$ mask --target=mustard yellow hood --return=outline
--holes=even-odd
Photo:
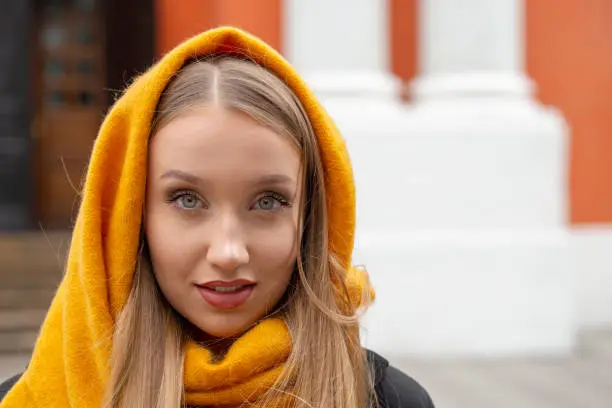
[[[2,402],[0,407],[92,407],[100,405],[109,371],[108,367],[115,319],[125,303],[129,293],[139,245],[145,187],[148,142],[152,117],[161,94],[173,76],[189,60],[212,53],[241,52],[275,73],[291,87],[303,105],[317,136],[324,165],[328,212],[330,249],[349,270],[347,278],[352,297],[357,304],[363,289],[370,290],[367,277],[350,267],[354,240],[355,218],[355,194],[352,171],[344,141],[333,123],[296,71],[273,49],[258,39],[235,28],[224,27],[205,32],[179,45],[144,74],[136,79],[112,108],[103,123],[93,149],[83,193],[83,199],[74,231],[65,275],[44,322],[28,369]],[[186,378],[208,375],[208,371],[198,367],[198,361],[205,361],[206,355],[193,357],[188,354],[186,362],[195,366],[192,370],[186,368]],[[279,335],[283,329],[276,323],[259,329],[268,338]],[[250,348],[261,346],[253,334],[241,342]],[[206,392],[217,392],[214,387],[191,399],[195,402],[205,402],[210,396]],[[230,361],[221,364],[217,371],[229,370],[236,376],[236,368]],[[258,385],[245,378],[245,392]],[[281,342],[275,346],[286,353],[291,346]],[[259,363],[273,366],[277,360]]]

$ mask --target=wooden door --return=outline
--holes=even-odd
[[[33,133],[36,139],[35,145],[37,168],[37,218],[43,228],[66,228],[72,226],[79,201],[79,194],[91,150],[107,104],[105,90],[105,75],[104,14],[101,9],[103,0],[40,0],[36,7],[34,71],[36,108]]]

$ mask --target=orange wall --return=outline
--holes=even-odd
[[[540,1],[526,1],[526,60],[528,73],[535,81],[539,88],[538,98],[544,103],[558,107],[569,122],[572,131],[570,188],[571,194],[571,218],[574,223],[612,222],[612,2],[608,0],[544,0]]]
[[[281,0],[259,0],[255,1],[233,0],[174,0],[156,0],[156,50],[158,55],[162,55],[184,40],[198,33],[220,25],[233,25],[244,29],[258,36],[278,50],[282,50],[282,20]]]

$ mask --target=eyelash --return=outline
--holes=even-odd
[[[182,197],[189,196],[194,198],[203,203],[202,205],[205,207],[204,200],[196,193],[192,191],[188,190],[180,190],[170,194],[167,199],[167,203],[172,204],[176,204],[177,200]],[[268,191],[263,193],[255,200],[256,202],[266,197],[270,197],[278,201],[283,208],[288,208],[292,206],[292,203],[286,199],[283,195],[272,191]]]
[[[271,191],[267,191],[260,195],[256,200],[256,202],[264,198],[269,197],[270,197],[276,200],[280,203],[281,207],[286,208],[291,207],[292,204],[282,195],[278,193]]]
[[[195,192],[187,190],[180,190],[175,192],[174,192],[168,196],[167,200],[167,203],[176,205],[177,200],[183,197],[188,196],[193,198],[201,202],[204,207],[205,205],[204,200],[197,194]]]

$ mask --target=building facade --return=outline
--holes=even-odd
[[[32,0],[11,4],[0,29],[0,153],[1,157],[0,230],[69,230],[78,202],[78,191],[95,134],[106,110],[130,78],[183,39],[209,28],[230,23],[252,32],[283,53],[312,86],[343,130],[354,162],[358,193],[358,232],[355,259],[367,266],[378,291],[378,302],[366,316],[367,342],[386,353],[458,353],[569,352],[579,328],[612,324],[612,109],[606,98],[612,89],[612,7],[604,0],[550,2],[526,0],[262,0],[140,0],[127,2],[92,0]],[[384,317],[393,314],[401,317],[397,326]]]

